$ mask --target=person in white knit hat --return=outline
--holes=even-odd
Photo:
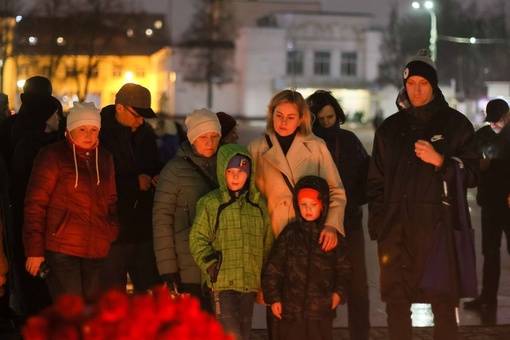
[[[216,157],[221,135],[221,126],[215,113],[208,109],[203,108],[194,111],[186,117],[185,122],[188,140],[181,143],[176,156],[168,162],[162,171],[156,189],[153,210],[153,228],[154,246],[159,272],[163,281],[171,287],[175,284],[180,291],[189,293],[201,299],[202,308],[212,313],[212,308],[209,299],[201,293],[201,272],[190,253],[189,242],[189,235],[196,211],[196,204],[201,197],[214,189],[218,188],[218,181],[216,171]]]
[[[66,140],[48,146],[42,149],[35,160],[27,191],[24,214],[23,241],[27,258],[26,269],[31,275],[45,277],[53,302],[59,296],[66,293],[79,295],[91,299],[100,289],[100,274],[103,262],[108,253],[111,242],[116,239],[119,229],[116,211],[117,194],[115,184],[113,157],[108,151],[98,148],[99,143],[98,136],[101,125],[101,118],[98,110],[93,103],[74,103],[67,118]]]

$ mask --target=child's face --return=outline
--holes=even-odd
[[[304,197],[306,198],[301,198],[298,203],[299,203],[299,207],[301,215],[306,221],[313,221],[319,218],[321,211],[320,205],[316,203],[313,199]]]
[[[244,171],[240,169],[236,168],[230,168],[226,170],[226,181],[227,185],[230,190],[235,191],[241,190],[244,186],[248,176],[248,174]]]

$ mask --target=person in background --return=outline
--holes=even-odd
[[[330,190],[330,210],[318,241],[321,243],[323,250],[328,251],[334,249],[338,241],[337,233],[344,235],[344,229],[343,224],[346,201],[345,191],[336,166],[324,141],[313,134],[311,126],[311,115],[305,100],[300,93],[293,90],[283,90],[275,95],[268,104],[267,116],[266,135],[257,138],[250,143],[248,147],[255,164],[255,182],[258,189],[267,200],[273,232],[276,239],[287,224],[295,220],[296,213],[292,204],[294,185],[302,176],[313,175],[324,178],[328,182]],[[268,331],[270,339],[275,335],[276,320],[269,309],[266,313],[268,325]]]
[[[190,249],[196,264],[201,268],[203,281],[207,284],[216,317],[226,332],[231,333],[239,340],[249,340],[252,323],[253,308],[257,293],[260,287],[260,277],[263,265],[274,241],[266,202],[255,187],[251,157],[244,145],[228,144],[221,147],[218,152],[217,173],[220,187],[204,196],[197,202],[197,213],[190,234]]]
[[[103,266],[101,280],[104,289],[114,288],[126,289],[128,274],[136,292],[144,292],[156,285],[161,283],[157,270],[152,240],[152,209],[155,189],[161,168],[155,134],[144,118],[157,118],[151,107],[151,95],[148,89],[140,85],[132,83],[127,83],[120,88],[115,97],[115,104],[104,107],[101,112],[101,128],[99,138],[102,147],[112,153],[115,167],[115,179],[118,197],[117,206],[117,212],[121,228],[117,239],[112,245]]]
[[[506,126],[510,118],[509,107],[506,101],[502,99],[495,99],[488,102],[486,109],[486,117],[485,121],[489,123],[476,131],[477,146],[480,159],[481,179],[477,193],[477,203],[481,206],[482,249],[483,259],[482,289],[480,295],[473,300],[464,302],[464,309],[480,309],[486,307],[496,306],[500,278],[501,262],[500,250],[503,232],[505,233],[507,244],[507,252],[510,252],[510,211],[508,207],[506,198],[510,190],[507,179],[510,172],[509,162],[510,138],[510,128]]]
[[[180,124],[170,117],[163,113],[159,113],[157,119],[154,130],[156,134],[157,138],[157,142],[161,163],[165,164],[176,155],[179,145],[184,139],[181,139],[182,132],[182,128]]]
[[[7,282],[8,279],[7,274],[9,270],[8,249],[7,244],[6,225],[11,223],[10,217],[8,188],[9,182],[9,175],[2,156],[0,154],[0,324],[11,317],[9,307],[9,294],[5,294],[6,289],[9,293]]]
[[[333,320],[336,315],[336,307],[347,302],[350,273],[350,266],[346,253],[346,245],[343,236],[339,235],[340,242],[330,251],[324,251],[319,241],[321,231],[324,227],[329,208],[329,186],[325,179],[317,176],[305,176],[296,183],[293,199],[293,205],[296,212],[296,220],[285,227],[274,244],[262,273],[262,287],[264,299],[271,307],[271,311],[277,319],[277,333],[274,339],[333,340]]]
[[[369,215],[368,226],[371,239],[377,240],[380,269],[380,297],[386,304],[387,322],[390,339],[412,339],[411,303],[430,303],[434,317],[434,339],[457,339],[459,335],[456,314],[460,293],[456,271],[449,271],[453,277],[450,287],[439,290],[428,288],[421,284],[429,256],[432,251],[437,228],[454,228],[451,221],[443,218],[444,187],[445,183],[451,188],[456,180],[456,165],[459,161],[463,163],[462,180],[465,187],[476,187],[479,179],[479,160],[477,155],[474,128],[465,115],[449,107],[438,85],[436,66],[424,48],[404,67],[403,78],[404,88],[397,97],[398,112],[385,119],[375,133],[367,186]],[[445,257],[455,250],[451,241],[447,246]],[[453,256],[446,268],[456,268]]]
[[[34,160],[42,148],[63,140],[65,135],[58,131],[60,118],[63,114],[62,106],[59,100],[47,93],[33,92],[25,92],[20,95],[22,106],[15,122],[11,130],[11,142],[14,147],[11,162],[11,196],[13,223],[12,243],[14,258],[12,269],[15,278],[13,292],[20,304],[22,317],[37,313],[51,304],[50,294],[44,281],[27,273],[25,268],[26,258],[22,238],[22,231],[24,223],[24,206],[28,184],[33,168]]]
[[[64,293],[79,295],[87,299],[91,299],[100,292],[100,273],[102,264],[109,251],[110,244],[117,236],[119,229],[117,216],[115,179],[113,157],[108,151],[98,148],[99,144],[98,138],[101,122],[99,111],[92,103],[82,103],[74,102],[67,119],[66,140],[43,148],[36,158],[27,191],[23,232],[23,240],[27,257],[26,270],[33,276],[37,275],[43,263],[49,265],[49,271],[45,279],[54,302]]]
[[[346,252],[352,268],[351,279],[349,287],[349,301],[347,305],[350,338],[358,340],[368,340],[370,327],[369,302],[369,296],[365,255],[365,240],[362,220],[363,216],[362,205],[367,204],[366,189],[367,176],[370,158],[358,137],[353,132],[340,128],[341,124],[345,123],[346,117],[340,105],[330,91],[318,90],[306,99],[311,112],[315,117],[313,128],[314,134],[325,141],[336,165],[346,192],[347,202],[345,210],[344,225],[346,237],[347,248]]]
[[[237,123],[235,119],[231,116],[224,112],[221,111],[216,113],[220,123],[221,127],[221,134],[222,136],[220,141],[220,145],[232,143],[237,143],[239,139],[237,132]]]
[[[11,114],[11,112],[9,108],[9,103],[8,96],[4,93],[0,92],[0,121],[10,116]]]
[[[208,109],[203,108],[192,112],[185,119],[188,140],[181,143],[177,155],[166,164],[161,173],[160,179],[156,188],[153,211],[153,223],[154,245],[159,273],[163,281],[170,287],[177,286],[179,291],[189,293],[200,299],[203,310],[212,313],[212,308],[208,294],[202,292],[200,269],[191,255],[189,241],[189,235],[196,213],[196,206],[199,199],[210,191],[219,188],[216,170],[217,160],[217,152],[221,135],[221,128],[217,115]]]

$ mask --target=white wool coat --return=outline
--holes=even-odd
[[[281,173],[286,175],[293,187],[301,177],[308,175],[314,175],[322,177],[328,182],[330,190],[330,208],[325,224],[335,227],[345,237],[343,222],[346,203],[346,197],[344,188],[336,166],[324,141],[313,134],[306,136],[298,133],[285,156],[273,131],[268,133],[273,146],[270,148],[264,136],[256,138],[249,144],[248,148],[254,160],[256,168],[255,173],[255,182],[259,191],[267,198],[272,227],[276,238],[284,227],[295,220],[295,213],[292,201],[292,194]]]

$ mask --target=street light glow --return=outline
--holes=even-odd
[[[420,8],[420,4],[418,2],[414,1],[412,4],[412,6],[414,9],[418,9]]]
[[[424,6],[427,9],[432,9],[434,6],[433,2],[431,1],[425,1]]]

